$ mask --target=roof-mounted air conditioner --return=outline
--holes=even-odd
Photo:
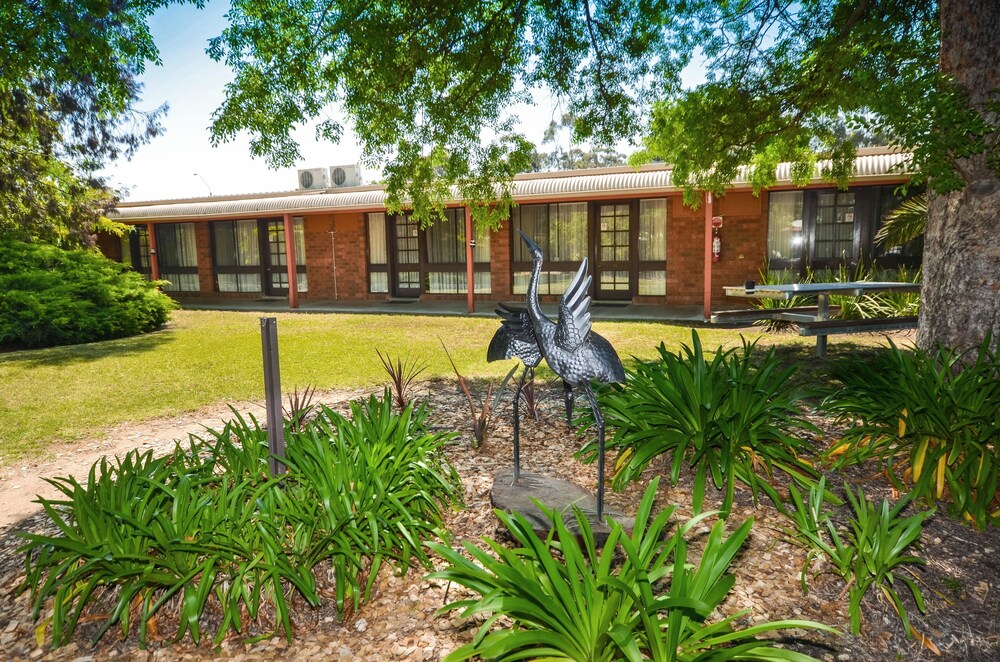
[[[359,166],[355,163],[350,165],[330,166],[329,170],[330,178],[330,186],[334,188],[349,187],[361,185],[361,174]]]
[[[308,169],[302,169],[298,170],[298,185],[300,190],[315,190],[328,188],[329,184],[328,173],[325,168],[312,168]]]

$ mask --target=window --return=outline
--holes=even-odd
[[[639,201],[638,259],[639,263],[638,280],[638,295],[666,295],[666,247],[667,225],[667,199],[645,199]]]
[[[146,225],[131,226],[131,231],[121,236],[121,250],[122,262],[149,278],[151,273],[148,231]]]
[[[388,293],[388,258],[386,238],[386,213],[369,213],[367,220],[369,281],[369,292],[374,293]]]
[[[526,294],[530,273],[532,257],[517,231],[522,231],[539,245],[545,257],[544,270],[539,281],[539,294],[563,294],[581,261],[588,254],[588,205],[584,202],[517,206],[512,213],[512,236],[514,269],[513,290],[515,294]]]
[[[214,259],[218,292],[261,292],[260,244],[257,220],[212,222],[212,233],[214,245]]]
[[[804,220],[803,211],[804,191],[787,191],[785,192],[773,192],[769,194],[768,245],[767,253],[769,261],[786,261],[797,262],[801,258],[803,247],[803,238]]]
[[[200,290],[197,266],[197,250],[194,223],[169,223],[155,225],[157,252],[161,278],[170,282],[163,289],[167,291],[188,292],[196,292]]]
[[[848,261],[854,258],[855,194],[851,192],[821,192],[816,196],[815,233],[813,252],[813,260],[839,260]]]
[[[445,215],[423,231],[408,215],[388,216],[384,213],[368,213],[367,220],[368,289],[372,293],[390,293],[396,296],[413,296],[421,293],[440,294],[462,294],[467,292],[465,213],[464,208],[445,209]],[[488,294],[490,290],[490,242],[488,233],[477,233],[476,244],[473,249],[474,275],[474,292]]]

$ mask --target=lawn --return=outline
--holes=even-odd
[[[42,453],[55,442],[100,436],[111,425],[185,412],[219,402],[264,398],[258,313],[177,311],[166,329],[143,336],[84,345],[0,354],[0,462],[10,463],[27,456]],[[411,356],[429,364],[423,377],[446,377],[452,374],[439,340],[444,340],[463,374],[470,377],[502,377],[510,364],[486,364],[485,350],[498,322],[487,318],[473,318],[327,314],[278,314],[283,391],[311,384],[319,388],[364,387],[384,382],[386,377],[375,353],[376,347],[394,356]],[[609,338],[622,357],[651,358],[659,341],[672,348],[690,340],[689,328],[658,323],[603,323],[594,324],[597,331]],[[706,349],[740,342],[739,331],[706,329],[700,331]],[[777,342],[804,349],[813,342],[793,335],[764,336],[764,342]]]

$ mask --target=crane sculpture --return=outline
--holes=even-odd
[[[563,379],[566,397],[567,417],[571,415],[574,389],[582,388],[592,409],[598,434],[598,465],[597,520],[603,519],[605,444],[605,424],[590,382],[595,379],[604,383],[625,381],[624,369],[616,352],[607,340],[591,330],[590,299],[589,292],[591,277],[587,274],[588,260],[584,259],[560,301],[558,320],[554,322],[542,312],[538,297],[538,288],[543,258],[541,248],[524,233],[519,233],[532,255],[532,270],[527,293],[527,310],[504,308],[506,315],[497,310],[503,319],[501,329],[494,338],[489,353],[493,352],[495,342],[499,353],[501,342],[498,336],[511,339],[508,358],[515,356],[521,358],[526,367],[515,398],[515,482],[517,478],[519,456],[517,445],[517,404],[524,378],[544,358],[550,368]]]

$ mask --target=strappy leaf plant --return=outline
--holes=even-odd
[[[875,459],[885,468],[894,486],[929,504],[949,496],[948,511],[952,516],[963,517],[979,528],[1000,521],[1000,499],[997,491],[1000,468],[1000,353],[994,340],[987,338],[980,347],[965,354],[941,347],[931,351],[901,349],[893,345],[873,359],[844,358],[832,364],[833,375],[841,385],[824,399],[820,408],[849,425],[840,443],[829,454],[839,466]]]
[[[104,459],[94,465],[84,483],[70,477],[50,481],[61,496],[39,501],[56,530],[54,534],[23,533],[26,575],[22,590],[30,591],[35,619],[51,608],[51,620],[39,630],[51,629],[52,647],[68,644],[81,621],[97,620],[95,642],[116,626],[123,637],[137,631],[140,642],[148,642],[151,632],[166,631],[158,622],[177,623],[173,638],[201,641],[206,623],[213,623],[216,645],[233,631],[248,641],[280,634],[292,638],[292,602],[315,607],[323,598],[319,586],[333,582],[339,614],[359,607],[384,562],[401,571],[414,563],[429,564],[421,542],[433,537],[445,537],[441,510],[460,501],[461,489],[457,476],[440,451],[453,434],[429,433],[425,424],[426,410],[408,407],[396,415],[387,390],[383,397],[352,404],[350,419],[320,407],[317,418],[286,437],[288,473],[278,479],[269,476],[266,434],[253,417],[237,416],[220,431],[210,431],[163,458],[134,451],[115,461]]]
[[[780,505],[780,501],[770,482],[776,470],[804,485],[814,484],[815,471],[801,455],[807,445],[797,433],[818,431],[796,408],[797,393],[788,381],[796,368],[781,369],[773,349],[761,358],[756,355],[756,343],[744,343],[742,347],[718,351],[711,359],[706,356],[696,331],[692,331],[692,344],[675,353],[659,345],[660,360],[651,362],[636,361],[633,368],[627,369],[625,386],[603,389],[598,397],[607,425],[615,431],[608,446],[620,449],[613,482],[616,489],[639,479],[645,469],[662,454],[670,465],[667,474],[675,485],[685,464],[694,471],[693,508],[700,513],[709,482],[723,492],[721,511],[728,514],[733,501],[736,480],[750,487],[755,503],[761,491]],[[594,448],[591,442],[581,452],[592,457]]]
[[[709,624],[708,619],[733,587],[735,577],[726,573],[751,529],[752,519],[745,522],[727,537],[721,520],[712,527],[698,564],[689,563],[685,536],[709,514],[698,516],[668,532],[673,508],[652,514],[657,484],[655,479],[640,502],[633,531],[629,534],[612,521],[610,536],[599,548],[588,520],[578,509],[573,514],[580,531],[579,538],[570,532],[561,513],[547,510],[553,526],[547,536],[541,538],[521,514],[496,513],[515,542],[513,549],[486,538],[485,549],[466,542],[464,553],[434,542],[427,545],[448,564],[428,577],[448,580],[472,590],[478,597],[455,601],[442,608],[441,613],[459,609],[462,616],[485,614],[489,616],[472,641],[449,655],[447,661],[465,660],[476,656],[496,660],[542,659],[557,660],[708,660],[712,659],[811,660],[806,655],[775,647],[772,641],[756,639],[758,635],[794,628],[834,629],[809,621],[792,620],[762,623],[743,629],[736,629],[736,621],[748,612],[739,612]],[[512,620],[513,627],[494,627],[501,618]]]
[[[825,479],[811,489],[807,502],[793,485],[790,489],[793,507],[788,513],[796,527],[786,531],[794,541],[810,551],[802,571],[803,591],[807,590],[806,575],[812,559],[821,554],[829,559],[832,571],[847,582],[851,627],[854,634],[860,634],[862,615],[862,601],[873,588],[877,589],[877,595],[887,600],[899,616],[908,635],[914,633],[898,589],[899,584],[906,585],[919,611],[924,612],[925,606],[919,586],[910,575],[910,566],[925,564],[924,560],[909,553],[910,548],[918,543],[924,522],[933,515],[933,510],[916,512],[908,517],[902,514],[911,500],[905,497],[892,505],[885,499],[877,506],[868,499],[860,487],[856,493],[844,485],[851,512],[847,529],[838,527],[822,504],[830,500],[825,494]]]

